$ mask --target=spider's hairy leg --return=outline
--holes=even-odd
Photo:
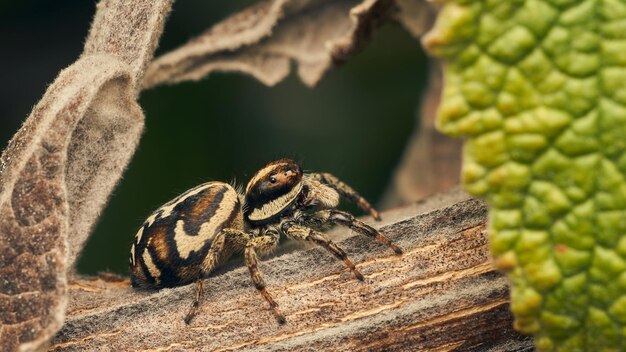
[[[248,241],[245,248],[244,255],[245,263],[249,270],[253,282],[256,288],[261,294],[265,300],[269,303],[272,312],[279,323],[284,325],[285,321],[285,316],[278,310],[278,305],[266,289],[266,284],[258,267],[258,260],[257,251],[263,254],[270,252],[277,246],[278,242],[277,237],[264,235],[266,236],[255,237]]]
[[[365,198],[360,195],[351,187],[340,180],[335,176],[329,173],[313,173],[308,176],[334,189],[343,197],[357,204],[363,210],[371,215],[376,220],[380,222],[381,218],[378,211],[370,205],[370,204]]]
[[[329,222],[347,227],[355,231],[360,234],[373,238],[377,241],[386,245],[389,247],[398,255],[402,254],[402,249],[395,244],[386,236],[379,231],[372,227],[357,219],[351,214],[347,212],[333,209],[319,211],[304,218],[304,223],[313,218],[323,222]]]
[[[345,263],[345,264],[359,280],[363,281],[364,277],[349,258],[346,253],[331,240],[327,235],[323,233],[304,226],[298,225],[292,222],[286,222],[281,225],[281,228],[286,235],[294,239],[308,241],[310,241],[324,248],[330,252]]]
[[[244,248],[246,243],[250,240],[250,236],[241,230],[228,228],[220,231],[214,238],[207,255],[203,262],[201,273],[196,282],[194,300],[189,310],[184,319],[185,323],[189,324],[198,311],[200,304],[200,300],[203,293],[203,281],[205,276],[209,274],[234,251]]]
[[[185,323],[188,325],[196,314],[200,304],[200,300],[202,296],[203,292],[203,277],[200,277],[196,282],[194,289],[195,293],[193,302],[189,310],[184,319]]]

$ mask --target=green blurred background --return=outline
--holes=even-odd
[[[157,88],[141,93],[140,102],[146,117],[146,128],[137,152],[96,227],[79,262],[79,272],[90,273],[107,270],[126,275],[129,247],[136,230],[153,209],[185,190],[208,180],[237,181],[244,184],[257,169],[270,160],[287,156],[301,161],[305,169],[332,172],[350,184],[375,203],[382,195],[414,126],[418,102],[427,80],[427,61],[417,41],[396,24],[387,24],[375,32],[369,45],[345,64],[333,70],[313,89],[304,86],[294,74],[274,87],[268,88],[249,77],[236,74],[214,74],[202,81]],[[79,56],[95,7],[95,1],[76,0],[72,1],[0,1],[0,78],[0,147],[4,147],[61,69],[71,64]],[[229,1],[176,1],[156,55],[171,50],[252,1],[233,0]]]

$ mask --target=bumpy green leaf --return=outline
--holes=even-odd
[[[468,138],[464,150],[463,183],[472,194],[485,196],[490,205],[490,238],[497,266],[508,271],[511,282],[512,310],[516,317],[516,328],[523,332],[535,334],[538,350],[578,351],[622,350],[626,343],[626,0],[447,0],[434,29],[423,41],[428,48],[447,62],[444,96],[438,123],[441,130],[451,135]]]

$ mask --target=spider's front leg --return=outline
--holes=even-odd
[[[285,324],[285,316],[278,310],[278,305],[267,290],[265,282],[258,267],[258,259],[257,252],[259,252],[263,255],[272,251],[278,245],[278,233],[274,235],[266,235],[250,239],[245,246],[244,257],[246,265],[248,268],[255,287],[269,304],[273,314],[280,324]]]
[[[330,252],[336,257],[344,262],[347,267],[352,271],[356,278],[362,281],[365,280],[363,276],[348,257],[346,253],[331,240],[326,234],[298,224],[294,222],[289,221],[283,223],[281,226],[281,230],[289,237],[297,240],[310,241],[324,248]]]
[[[244,248],[246,244],[249,240],[250,236],[241,230],[226,228],[218,233],[213,240],[210,248],[202,264],[202,270],[196,282],[194,300],[189,310],[184,319],[185,323],[189,324],[193,318],[197,313],[203,292],[203,281],[206,275],[210,274],[219,264],[226,260],[228,255],[234,250],[238,248]]]
[[[328,210],[323,210],[310,214],[304,215],[302,219],[303,223],[319,224],[330,223],[341,225],[350,228],[358,233],[375,239],[375,240],[388,246],[398,255],[402,254],[402,250],[387,237],[379,231],[372,227],[357,219],[351,214],[347,212],[333,209],[326,209]]]
[[[375,220],[380,221],[381,218],[377,210],[373,208],[367,200],[356,192],[354,189],[340,180],[335,176],[329,173],[313,173],[308,176],[334,189],[343,197],[357,204],[362,209],[370,214]]]

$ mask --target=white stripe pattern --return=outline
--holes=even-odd
[[[257,208],[252,211],[249,216],[249,219],[253,221],[265,220],[279,213],[288,207],[296,198],[302,189],[303,184],[300,182],[291,189],[288,193],[265,204],[261,208]]]

